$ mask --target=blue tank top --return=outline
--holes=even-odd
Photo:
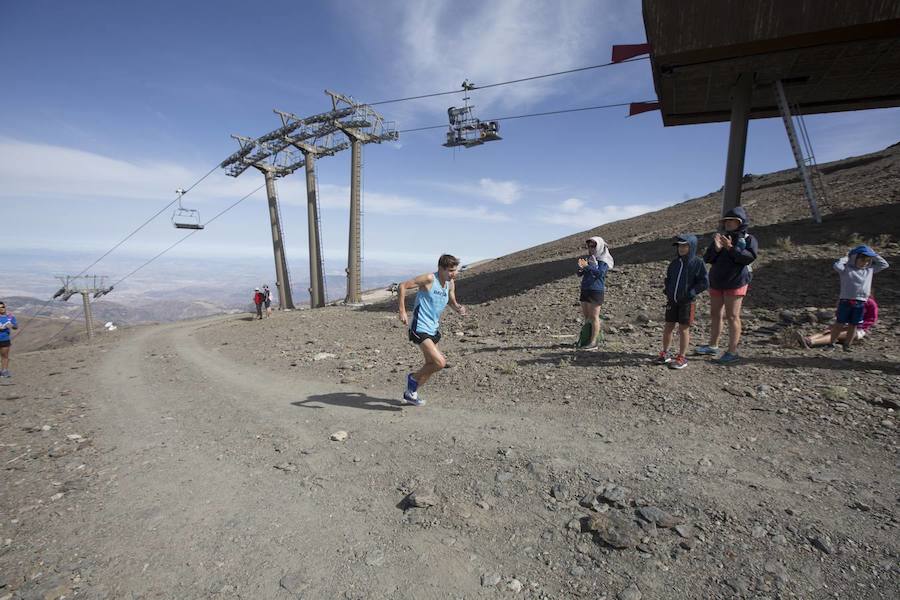
[[[437,271],[430,288],[424,292],[421,288],[417,291],[412,319],[410,323],[410,331],[434,335],[438,332],[440,316],[449,301],[450,280],[442,287]]]

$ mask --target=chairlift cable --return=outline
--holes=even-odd
[[[122,245],[160,215],[165,212],[174,204],[179,201],[183,195],[198,185],[219,168],[218,164],[209,171],[185,190],[182,194],[155,213],[139,226],[78,274],[76,277],[82,275]]]
[[[555,72],[537,75],[484,85],[475,85],[468,89],[474,90],[485,89],[530,81],[551,77],[607,67],[624,63],[646,60],[650,57],[644,56],[616,62],[612,62],[576,68]],[[464,90],[458,90],[432,93],[387,100],[380,101],[366,104],[372,106],[428,98],[460,93]]]
[[[150,259],[114,283],[112,287],[115,287],[177,246],[195,234],[202,230],[198,229],[190,232]],[[265,187],[265,184],[262,184],[221,211],[214,216],[205,223],[204,227],[208,225],[226,213],[251,196],[255,194]]]
[[[545,116],[602,109],[620,107],[630,106],[633,102],[624,102],[611,104],[576,108],[525,114],[519,115],[514,115],[488,119],[483,119],[486,121],[498,121]],[[398,131],[398,133],[407,133],[437,129],[447,129],[447,124],[438,125],[407,129]]]
[[[89,265],[80,271],[75,277],[79,277],[84,274],[121,246],[174,204],[180,200],[181,194],[158,211],[102,255]],[[47,306],[55,299],[51,297],[44,304],[37,313],[31,316],[15,334],[12,339],[17,338],[27,327],[33,320],[42,315]],[[182,193],[186,193],[208,178],[211,174],[219,169],[219,165],[217,164],[205,174],[187,188]]]

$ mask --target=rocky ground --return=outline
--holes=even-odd
[[[0,598],[617,598],[896,598],[900,583],[898,443],[900,262],[896,148],[831,171],[833,196],[823,225],[805,223],[788,173],[750,179],[748,201],[763,250],[747,305],[741,363],[725,368],[695,357],[682,372],[651,364],[661,336],[661,277],[671,249],[668,235],[685,229],[708,235],[714,196],[593,231],[609,239],[619,264],[609,276],[602,350],[580,354],[570,346],[579,327],[574,259],[582,234],[471,268],[458,283],[458,297],[471,311],[465,320],[447,311],[442,346],[451,365],[422,390],[426,407],[402,407],[399,400],[405,374],[421,362],[396,316],[396,303],[284,313],[262,321],[244,315],[128,330],[98,343],[14,356],[14,378],[0,387]],[[870,240],[895,267],[875,277],[882,314],[878,327],[851,353],[802,350],[795,332],[821,330],[829,320],[839,286],[829,263],[860,239]],[[706,297],[699,304],[695,340],[704,341],[708,328]]]

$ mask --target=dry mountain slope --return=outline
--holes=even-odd
[[[751,230],[760,241],[762,252],[759,268],[774,259],[795,262],[785,270],[796,274],[797,260],[816,261],[800,271],[808,275],[823,274],[818,278],[774,278],[786,286],[778,298],[819,297],[824,293],[829,300],[836,292],[830,273],[830,262],[853,242],[862,239],[875,243],[896,242],[900,223],[900,143],[882,151],[821,165],[830,198],[823,208],[823,224],[813,224],[795,169],[758,176],[746,176],[742,203],[751,216]],[[609,243],[618,264],[635,264],[667,260],[671,257],[670,237],[684,231],[706,236],[700,243],[706,243],[717,224],[721,195],[719,191],[660,210],[605,225],[482,263],[466,272],[460,283],[460,293],[470,302],[483,302],[517,294],[538,286],[572,276],[574,260],[587,236],[600,235]],[[894,268],[879,277],[879,301],[896,305],[900,300],[900,276]],[[755,288],[766,287],[763,277],[756,277]],[[785,249],[795,252],[775,252],[780,239]],[[889,254],[893,250],[889,247],[880,249]]]

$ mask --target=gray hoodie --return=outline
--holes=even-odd
[[[847,256],[843,257],[834,263],[833,267],[838,273],[840,277],[840,299],[852,299],[864,301],[868,299],[871,293],[871,286],[874,274],[888,268],[888,262],[866,245],[861,245],[850,250]],[[870,266],[863,268],[856,268],[855,263],[858,255],[870,256],[872,260]]]

